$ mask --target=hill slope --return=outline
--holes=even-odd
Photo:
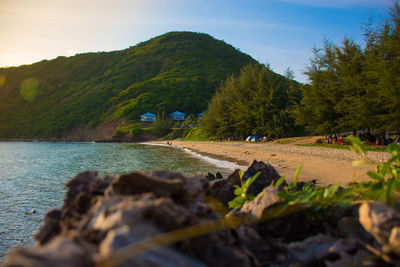
[[[154,38],[130,48],[119,51],[81,54],[71,57],[60,57],[49,61],[45,60],[31,65],[0,69],[0,138],[59,138],[67,136],[72,130],[77,128],[96,129],[105,125],[117,125],[122,120],[137,120],[139,115],[148,111],[155,113],[163,110],[168,113],[177,109],[186,113],[195,113],[203,111],[219,83],[229,75],[239,73],[240,68],[252,61],[251,57],[240,52],[231,46],[208,35],[188,32],[172,32]]]

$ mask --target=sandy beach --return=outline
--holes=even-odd
[[[299,176],[299,181],[308,181],[316,179],[318,183],[324,185],[338,183],[345,185],[351,182],[357,182],[369,180],[366,172],[374,169],[374,165],[367,165],[355,167],[351,165],[354,160],[363,159],[358,155],[351,151],[340,149],[318,147],[300,146],[289,144],[257,143],[231,142],[191,141],[181,141],[175,140],[171,142],[173,146],[190,149],[197,152],[209,154],[235,161],[242,165],[250,164],[254,160],[263,161],[274,166],[281,175],[285,176],[288,181],[293,180],[295,171],[297,167],[303,164],[302,170]],[[368,152],[367,157],[377,162],[383,162],[391,156],[385,152]],[[168,141],[156,141],[155,143],[159,143],[166,144]]]

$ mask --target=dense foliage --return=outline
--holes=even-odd
[[[155,135],[159,137],[162,137],[168,134],[172,131],[172,121],[168,119],[165,115],[159,115],[158,117],[157,115],[157,120],[152,124],[151,128],[151,132]]]
[[[0,138],[36,138],[61,137],[77,126],[86,126],[95,127],[102,122],[108,122],[123,118],[128,121],[137,121],[139,115],[146,112],[159,113],[163,111],[167,114],[176,110],[191,114],[196,114],[206,109],[207,103],[215,92],[215,88],[229,75],[238,74],[242,67],[253,61],[251,57],[240,52],[223,41],[219,41],[206,34],[186,32],[171,32],[152,39],[125,50],[110,52],[79,54],[72,57],[59,57],[53,60],[46,60],[30,65],[8,68],[0,68]]]
[[[342,129],[362,129],[371,128],[385,130],[400,129],[400,82],[399,78],[400,68],[400,5],[396,1],[390,11],[390,18],[381,25],[377,26],[368,25],[365,30],[366,41],[364,48],[349,38],[345,38],[340,45],[336,45],[326,40],[322,49],[314,49],[314,54],[307,71],[310,84],[303,86],[304,97],[296,114],[297,123],[311,126],[319,133],[338,131]]]
[[[205,130],[217,136],[247,136],[250,134],[255,134],[272,137],[280,137],[291,136],[295,131],[294,122],[291,116],[291,112],[294,107],[300,100],[301,96],[298,83],[292,80],[276,74],[271,71],[267,66],[256,63],[251,63],[242,69],[238,77],[230,76],[219,89],[209,104],[207,113],[203,117],[201,124]]]

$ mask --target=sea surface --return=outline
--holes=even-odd
[[[210,172],[214,173],[218,171],[225,176],[229,174],[236,168],[241,167],[234,163],[215,159],[189,151],[166,146],[121,143],[59,142],[0,142],[0,263],[8,249],[15,247],[34,245],[32,235],[39,226],[47,210],[60,207],[65,193],[64,183],[81,171],[92,170],[98,171],[100,176],[111,175],[130,172],[136,170],[145,170],[159,168],[183,172],[188,175],[197,172],[205,173]],[[25,214],[33,209],[38,212],[34,214]]]

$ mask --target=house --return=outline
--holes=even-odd
[[[169,118],[172,120],[177,121],[181,121],[185,120],[185,118],[186,114],[183,113],[178,111],[176,111],[174,112],[170,114],[169,113]]]
[[[147,113],[140,115],[140,120],[146,122],[155,122],[156,120],[156,116],[158,116],[149,112],[145,112]]]

